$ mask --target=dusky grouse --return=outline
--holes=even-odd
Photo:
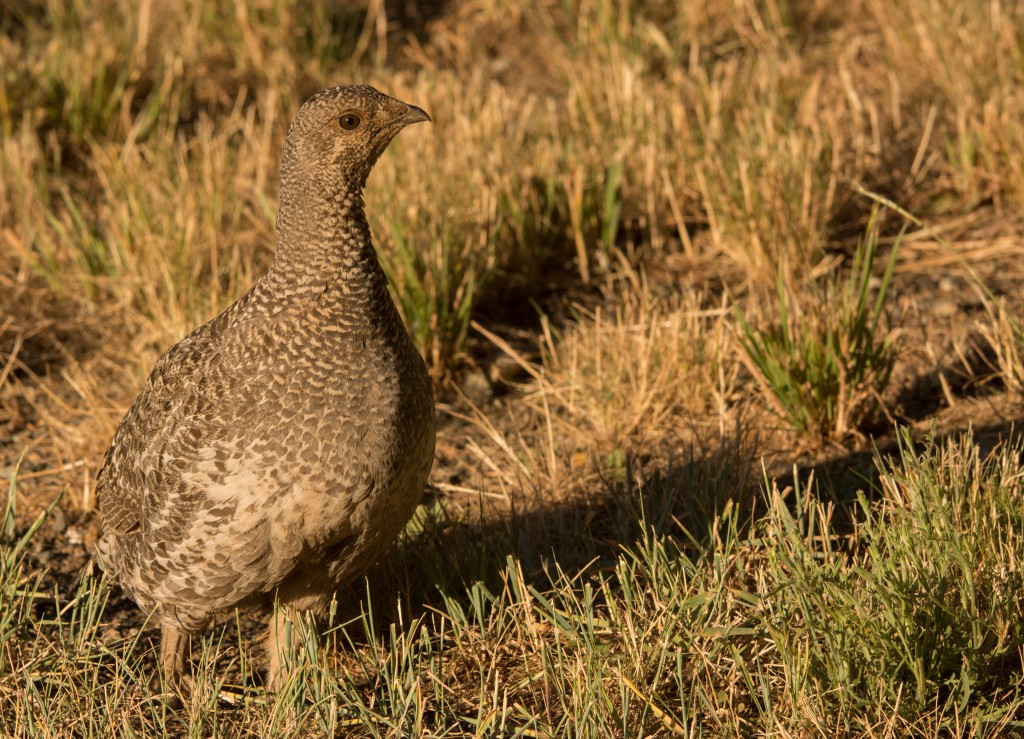
[[[161,664],[172,685],[179,686],[191,636],[202,630],[218,611],[255,603],[280,603],[278,620],[271,624],[269,685],[279,688],[282,627],[298,611],[323,612],[337,588],[368,570],[410,519],[425,486],[434,453],[434,405],[428,373],[396,310],[371,240],[361,193],[372,167],[394,136],[407,124],[431,120],[423,110],[393,99],[368,86],[342,86],[321,91],[304,103],[289,129],[282,156],[278,246],[272,267],[239,301],[172,347],[159,359],[145,387],[117,429],[95,483],[103,530],[98,548],[101,562],[115,573],[123,588],[141,608],[153,612],[161,630]]]

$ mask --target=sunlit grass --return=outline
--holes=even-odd
[[[1020,580],[1021,445],[1013,440],[987,455],[971,436],[900,432],[897,447],[873,460],[874,479],[837,490],[803,468],[783,480],[793,447],[849,454],[890,439],[880,398],[930,368],[899,366],[943,351],[943,320],[968,322],[978,330],[965,340],[998,379],[977,392],[1021,394],[1024,368],[1015,276],[1015,215],[1024,199],[1024,5],[948,0],[847,4],[761,0],[388,3],[322,5],[291,0],[102,1],[13,0],[0,21],[0,466],[13,476],[0,520],[0,734],[14,736],[803,736],[1008,736],[1023,731]],[[91,572],[51,574],[36,555],[60,537],[39,514],[54,498],[39,481],[69,483],[52,521],[84,529],[93,476],[109,436],[160,352],[236,299],[268,267],[275,247],[279,152],[290,119],[308,93],[342,82],[367,82],[427,110],[435,122],[403,132],[377,164],[366,189],[367,214],[396,302],[437,383],[443,409],[436,490],[399,543],[322,626],[323,639],[303,623],[288,686],[276,696],[262,689],[263,650],[248,617],[228,618],[194,646],[194,693],[179,707],[149,686],[157,668],[144,618]],[[985,312],[969,316],[952,280],[941,320],[931,296],[965,262]],[[923,229],[911,245],[873,215],[869,191]],[[470,371],[494,391],[466,404],[457,391]],[[9,458],[24,449],[32,461],[17,483]],[[899,330],[925,336],[905,353],[896,351]],[[1012,233],[988,252],[1000,222]],[[498,359],[517,370],[496,380]],[[1015,435],[1013,412],[998,418]]]
[[[493,584],[440,582],[435,606],[414,616],[401,610],[390,625],[381,622],[371,595],[353,622],[331,615],[322,637],[303,623],[290,661],[292,676],[280,694],[268,695],[253,681],[252,646],[230,622],[195,645],[193,693],[179,709],[148,697],[145,676],[152,661],[139,662],[139,639],[111,639],[102,633],[109,585],[86,576],[67,600],[43,590],[16,550],[5,554],[2,594],[8,626],[0,635],[11,670],[0,674],[0,715],[9,734],[135,726],[160,737],[186,724],[208,731],[258,731],[273,737],[298,730],[359,736],[443,736],[453,733],[556,736],[716,735],[804,730],[859,736],[899,736],[970,731],[981,737],[1010,732],[1024,720],[1020,660],[1024,639],[1020,629],[1021,449],[1011,444],[983,457],[970,435],[918,445],[904,432],[896,456],[875,460],[882,486],[862,492],[858,527],[841,531],[833,525],[834,507],[820,497],[814,481],[797,478],[789,489],[767,482],[755,519],[731,505],[705,521],[708,531],[688,530],[660,514],[680,510],[682,495],[700,498],[711,490],[698,484],[667,497],[655,487],[682,483],[627,480],[621,492],[632,499],[631,534],[615,545],[596,543],[601,558],[578,565],[546,565],[544,573],[527,575],[513,553],[501,567]],[[427,552],[412,542],[411,557]]]

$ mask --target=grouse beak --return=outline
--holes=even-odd
[[[432,120],[426,112],[417,106],[407,105],[407,111],[398,118],[395,122],[404,126],[415,123],[422,122],[432,122]]]

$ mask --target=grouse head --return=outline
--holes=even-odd
[[[339,179],[362,187],[374,164],[397,133],[409,124],[431,120],[428,114],[418,107],[401,102],[365,85],[347,85],[327,89],[316,94],[304,103],[290,127],[285,147],[284,167],[286,174],[297,175],[312,187],[323,186],[330,189]]]

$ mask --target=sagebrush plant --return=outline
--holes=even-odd
[[[796,431],[825,438],[840,438],[853,432],[879,408],[881,392],[886,388],[896,359],[895,333],[887,323],[887,300],[899,247],[899,237],[894,242],[877,288],[873,288],[879,235],[876,210],[855,253],[850,273],[844,281],[830,277],[812,285],[809,292],[796,293],[788,288],[781,269],[778,273],[776,296],[777,324],[761,328],[751,326],[744,312],[737,307],[736,316],[740,326],[739,340],[749,367],[777,411]]]

